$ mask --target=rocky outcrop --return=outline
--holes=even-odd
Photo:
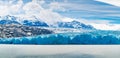
[[[0,38],[4,38],[17,37],[31,36],[32,36],[44,34],[50,34],[54,32],[46,29],[30,26],[26,26],[17,24],[3,24],[5,25],[0,25]]]

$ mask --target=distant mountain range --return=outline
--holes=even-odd
[[[35,21],[37,20],[33,21],[32,21],[28,19],[22,20],[24,19],[20,19],[17,17],[8,15],[6,16],[0,17],[0,24],[18,24],[30,26],[37,26],[48,27],[48,26],[45,22],[39,21]],[[35,19],[36,19],[36,18],[35,17]],[[19,20],[18,21],[18,19],[19,19]]]
[[[24,19],[13,16],[7,15],[8,16],[4,16],[0,17],[0,24],[17,24],[30,26],[34,26],[47,27],[53,27],[53,26],[54,25],[50,25],[48,24],[44,21],[39,20],[39,18],[34,17],[35,20],[31,20],[24,18]],[[54,27],[63,28],[75,28],[80,29],[78,28],[89,29],[94,29],[94,27],[90,25],[87,25],[78,21],[74,21],[76,20],[69,22],[63,22],[65,21],[59,22],[55,22],[58,24],[54,24],[55,26]],[[19,20],[18,21],[18,19],[19,19]]]

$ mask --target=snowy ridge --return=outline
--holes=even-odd
[[[90,25],[87,25],[80,22],[73,20],[75,21],[67,22],[59,22],[58,25],[59,27],[68,28],[74,28],[79,29],[77,28],[89,29],[93,29],[95,28]]]
[[[25,18],[27,19],[18,17],[8,15],[6,16],[0,17],[0,24],[18,24],[32,26],[41,26],[48,27],[48,26],[45,22],[41,21],[39,21],[41,20],[35,17],[32,17],[32,19],[28,18],[30,19]],[[32,20],[33,19],[35,20]]]
[[[66,28],[78,28],[89,29],[93,29],[95,28],[90,25],[87,25],[76,20],[71,21],[73,20],[68,21],[70,22],[64,21],[58,21],[51,25],[49,23],[45,23],[47,22],[42,20],[43,19],[38,18],[35,16],[26,18],[22,18],[8,15],[6,16],[4,16],[0,17],[0,24],[18,24],[30,26],[34,26],[47,27],[53,27]],[[49,19],[48,18],[48,20],[49,20]]]

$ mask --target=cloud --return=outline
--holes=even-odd
[[[96,24],[92,23],[94,24],[90,24],[97,29],[104,30],[120,30],[120,24]]]
[[[44,9],[37,3],[38,2],[33,1],[31,2],[30,2],[26,4],[23,6],[23,10],[24,10],[26,14],[34,14],[35,12],[35,14],[40,12],[40,11]]]
[[[95,0],[98,1],[110,4],[116,6],[120,7],[120,0]]]
[[[64,7],[63,3],[55,2],[53,2],[49,4],[49,6],[51,10],[60,11],[66,11],[66,9]]]
[[[91,25],[95,28],[101,30],[120,30],[120,24],[111,24],[112,21],[108,20],[90,20],[84,19],[80,18],[82,19],[74,19],[72,20],[77,20],[78,21],[86,24]]]
[[[61,19],[64,17],[59,14],[50,10],[42,10],[39,15],[39,18],[43,19],[45,22],[51,25],[55,25],[53,24],[58,22],[62,20]]]
[[[20,0],[16,3],[18,4],[13,4],[14,0],[12,2],[11,0],[9,1],[5,2],[7,1],[0,1],[1,5],[0,3],[0,16],[10,15],[19,14],[21,12],[21,8],[23,4],[22,0]]]
[[[61,19],[63,20],[61,21],[66,22],[70,22],[76,20],[76,19],[66,17]]]

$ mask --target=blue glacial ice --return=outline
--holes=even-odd
[[[92,44],[120,44],[120,31],[107,31],[97,30],[93,30],[95,31],[83,32],[69,33],[58,33],[54,34],[42,35],[27,37],[23,37],[9,38],[1,38],[0,40],[0,44],[31,44],[40,45],[38,44],[47,45],[54,45],[58,44],[56,45],[63,44],[89,44],[87,45]]]

